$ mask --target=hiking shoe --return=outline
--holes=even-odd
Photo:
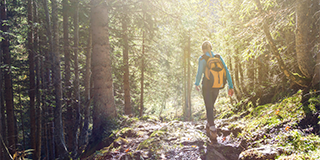
[[[210,128],[207,124],[206,129],[206,131],[207,135],[210,139],[212,143],[216,143],[217,141],[217,130],[215,126],[210,126]]]

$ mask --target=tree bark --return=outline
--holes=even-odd
[[[311,79],[313,75],[314,64],[313,57],[311,53],[311,49],[308,37],[308,34],[311,28],[310,27],[310,16],[312,16],[310,13],[309,8],[310,4],[310,0],[300,0],[297,5],[296,8],[296,35],[295,39],[296,45],[297,60],[299,68],[302,73],[306,78]]]
[[[143,30],[142,44],[142,48],[141,63],[141,78],[140,83],[141,87],[140,100],[140,107],[139,116],[141,117],[143,116],[144,104],[143,106],[144,98],[144,68],[145,52],[145,33]]]
[[[60,65],[59,43],[58,24],[58,9],[57,2],[56,0],[52,0],[52,22],[53,28],[52,33],[53,37],[52,50],[52,67],[53,81],[55,100],[54,114],[55,140],[56,147],[58,150],[58,157],[61,159],[65,159],[67,156],[68,152],[66,147],[63,133],[62,116],[62,100],[61,102],[62,96],[61,76]]]
[[[4,69],[0,68],[0,131],[0,135],[2,135],[3,139],[7,139],[6,132],[7,131],[6,126],[6,120],[4,104],[4,100],[3,79],[3,70]],[[5,159],[5,152],[4,148],[1,148],[0,151],[0,159]],[[0,49],[0,64],[3,64],[4,64],[3,59],[2,49]],[[3,1],[1,1],[0,4],[0,10],[1,16],[2,14],[3,8],[1,7],[4,7]],[[2,15],[0,21],[0,27],[1,31],[3,30],[2,25],[3,27],[2,19]],[[2,45],[1,43],[0,45]],[[3,65],[0,65],[1,66]]]
[[[235,67],[234,72],[234,76],[235,82],[234,80],[235,85],[234,83],[235,94],[238,100],[240,100],[242,96],[241,96],[242,94],[240,88],[239,76],[240,64],[238,56],[238,54],[235,55],[234,57],[235,65],[234,69]],[[236,51],[235,50],[236,54],[238,51],[237,50],[238,50],[237,48]]]
[[[92,16],[91,20],[93,48],[92,59],[92,71],[94,87],[93,90],[94,103],[93,110],[93,124],[92,139],[93,141],[98,140],[102,138],[102,134],[108,126],[107,127],[108,121],[116,117],[116,110],[114,102],[114,98],[113,85],[111,62],[109,40],[109,36],[108,25],[109,21],[108,16],[108,11],[105,2],[100,0],[92,0],[91,16]]]
[[[63,5],[63,11],[62,9],[63,15],[63,43],[65,62],[65,89],[66,95],[65,93],[66,106],[67,110],[65,123],[66,125],[66,142],[68,150],[72,151],[74,139],[73,132],[73,109],[72,104],[71,77],[70,63],[69,34],[69,13],[68,15],[69,9],[70,9],[68,0],[64,0],[62,1]]]
[[[186,50],[187,49],[183,48],[183,114],[184,120],[187,120],[187,107],[188,109],[187,104],[188,104],[187,101],[187,76],[186,77],[187,73],[187,67],[186,63],[187,65],[186,58],[187,60],[186,56],[187,58],[186,54]]]
[[[187,91],[187,96],[188,102],[187,100],[188,105],[187,110],[187,117],[189,118],[186,118],[190,121],[192,120],[191,107],[191,91],[192,87],[191,82],[191,61],[190,57],[191,53],[191,39],[189,35],[188,39],[188,43],[187,56],[187,87],[188,93]]]
[[[264,16],[263,25],[263,30],[269,43],[272,53],[273,53],[278,61],[279,67],[280,65],[280,70],[291,80],[299,85],[303,87],[308,87],[307,85],[309,84],[307,80],[306,79],[294,74],[288,70],[284,63],[283,59],[282,59],[277,46],[276,45],[272,37],[271,36],[269,29],[269,26],[267,21],[266,14],[263,12],[260,0],[255,0],[255,2],[258,8],[259,13]]]
[[[320,55],[318,52],[316,58],[316,63],[314,71],[314,75],[312,81],[312,86],[318,89],[320,89]]]
[[[88,42],[87,47],[86,63],[86,67],[85,84],[85,99],[86,101],[84,111],[84,117],[83,126],[80,134],[79,141],[79,154],[83,150],[88,143],[88,134],[89,124],[90,110],[91,98],[90,93],[91,87],[90,83],[91,77],[91,59],[92,41],[92,35],[90,27],[89,30]]]
[[[124,112],[127,116],[128,115],[132,113],[131,107],[130,92],[129,72],[129,59],[128,52],[129,48],[128,39],[128,30],[127,23],[129,22],[128,20],[128,16],[126,12],[127,9],[124,5],[123,10],[124,12],[122,20],[122,31],[123,49],[123,56],[124,74],[123,78],[124,90],[124,99],[125,101]]]
[[[48,105],[52,103],[48,97],[49,96],[45,96],[48,95],[52,94],[49,86],[51,86],[51,79],[50,72],[52,60],[52,56],[51,55],[53,51],[53,45],[51,21],[49,13],[48,4],[47,0],[43,0],[43,6],[45,13],[45,17],[46,32],[47,32],[46,36],[47,40],[46,44],[48,47],[45,52],[45,60],[43,69],[44,75],[44,83],[45,81],[44,88],[46,93],[47,94],[43,96],[43,101],[45,101],[44,109],[46,134],[47,144],[48,148],[47,149],[47,155],[49,160],[54,160],[56,151],[55,153],[54,135],[54,131],[53,110],[52,106]]]
[[[12,80],[11,75],[11,56],[9,50],[9,46],[8,33],[3,36],[2,42],[2,46],[1,46],[4,58],[4,63],[3,63],[6,67],[4,68],[4,72],[5,92],[6,114],[8,116],[6,117],[7,121],[7,131],[8,147],[10,148],[10,152],[11,154],[15,153],[16,149],[16,145],[15,136],[16,138],[15,124],[13,100]],[[2,21],[7,20],[7,15],[6,2],[7,1],[3,0],[2,1],[1,13]],[[9,32],[8,31],[8,27],[6,23],[2,23],[2,29],[3,33]]]
[[[3,79],[2,68],[1,66],[3,65],[2,60],[3,58],[2,51],[0,51],[0,135],[5,138],[5,134],[3,134],[4,132],[3,126],[5,125],[4,113],[3,94]],[[3,149],[4,147],[1,141],[0,144],[0,159],[4,159],[4,151]],[[0,20],[0,28],[2,31],[2,15],[1,13]],[[2,8],[3,4],[3,1],[0,2]],[[2,42],[0,42],[1,47],[2,46]],[[0,13],[2,10],[1,8],[1,10]]]
[[[41,126],[42,120],[41,101],[40,85],[41,80],[40,67],[40,61],[41,57],[40,53],[39,36],[39,30],[38,26],[35,26],[33,31],[34,35],[34,41],[33,48],[35,55],[35,67],[36,75],[35,73],[36,79],[36,84],[35,88],[36,102],[35,104],[36,108],[36,146],[35,159],[38,160],[41,158],[41,153],[42,133],[42,124]],[[38,24],[39,23],[38,12],[38,2],[39,1],[35,0],[33,2],[33,22]]]
[[[79,37],[79,1],[77,0],[73,0],[74,13],[73,17],[74,31],[74,51],[74,72],[75,76],[74,85],[74,110],[74,116],[73,121],[74,119],[73,130],[73,138],[74,136],[73,143],[73,147],[71,151],[73,152],[73,156],[75,156],[77,152],[78,148],[78,141],[80,122],[80,95],[79,76],[79,72],[78,57]]]
[[[30,131],[30,140],[31,148],[35,150],[35,152],[37,152],[36,147],[37,149],[36,140],[36,118],[35,99],[35,74],[34,69],[35,71],[34,59],[33,40],[33,0],[28,0],[28,27],[29,27],[27,43],[27,49],[29,57],[29,82],[30,86],[29,90],[30,106],[30,126],[31,124]],[[33,154],[33,159],[36,159],[36,154]]]

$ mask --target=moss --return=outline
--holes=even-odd
[[[137,148],[137,150],[148,149],[152,149],[150,148],[154,147],[155,144],[153,143],[155,139],[153,138],[149,138],[151,139],[147,139],[141,143],[139,145]]]
[[[109,147],[108,150],[117,149],[122,145],[130,143],[128,142],[129,141],[121,137],[119,137],[115,140],[114,141]]]
[[[150,136],[151,137],[160,137],[166,133],[165,131],[161,130],[157,130],[153,132]]]
[[[124,128],[120,130],[119,132],[118,130],[117,137],[119,137],[119,136],[124,138],[127,137],[137,137],[138,136],[136,131],[134,129],[127,127]]]

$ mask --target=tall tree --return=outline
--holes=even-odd
[[[0,130],[0,134],[4,140],[4,143],[6,143],[7,136],[6,135],[6,119],[5,112],[4,99],[4,95],[3,84],[4,86],[3,79],[3,71],[2,67],[0,67],[0,115],[1,113],[0,120],[1,122],[0,126],[1,126]],[[0,158],[5,159],[5,151],[2,141],[0,146],[3,146],[0,151],[1,152],[2,150],[2,156],[0,156]],[[0,54],[0,66],[3,66],[4,65],[3,60],[3,53],[1,49]],[[0,17],[1,22],[1,26],[3,25],[2,20]],[[2,4],[2,1],[1,2]],[[2,44],[1,45],[2,47]]]
[[[52,60],[53,46],[52,29],[50,16],[48,6],[48,2],[47,0],[43,0],[43,6],[45,14],[45,18],[46,30],[47,34],[46,35],[48,48],[46,49],[45,58],[44,75],[45,89],[47,95],[51,94],[49,86],[51,86],[50,72]],[[45,103],[46,105],[44,106],[45,110],[45,120],[48,121],[44,124],[46,124],[47,131],[46,129],[47,134],[48,152],[49,152],[48,156],[50,160],[54,160],[55,158],[54,131],[54,124],[52,116],[52,110],[53,110],[52,106]],[[44,96],[44,101],[49,102],[50,102],[48,96]]]
[[[37,160],[41,158],[41,154],[42,136],[42,122],[41,97],[40,89],[41,83],[40,85],[41,80],[40,67],[41,69],[40,63],[41,57],[40,53],[39,36],[39,25],[38,6],[38,2],[39,1],[35,0],[33,2],[33,20],[34,24],[36,24],[33,29],[34,37],[33,46],[35,62],[36,82],[35,90],[36,98],[36,104],[35,102],[36,108],[36,148],[34,153],[35,155],[35,159]],[[24,134],[24,129],[23,132]]]
[[[310,30],[311,25],[310,24],[310,18],[314,15],[310,13],[310,8],[311,0],[301,0],[296,3],[298,3],[296,9],[296,35],[295,40],[296,44],[297,60],[299,68],[302,73],[306,78],[311,79],[313,76],[313,72],[314,66],[313,57],[311,53],[310,46],[310,42],[308,38],[308,37]]]
[[[128,24],[129,22],[127,10],[128,10],[126,4],[124,4],[123,9],[122,28],[122,36],[123,54],[123,58],[124,74],[123,78],[124,92],[124,101],[125,99],[124,113],[127,115],[131,114],[131,103],[129,78],[129,58],[128,54],[129,50],[128,37]]]
[[[140,61],[141,59],[141,78],[140,82],[141,88],[140,86],[141,90],[140,88],[141,91],[140,96],[140,105],[139,116],[141,117],[143,116],[144,104],[143,106],[144,100],[144,71],[145,65],[144,67],[145,56],[144,58],[145,54],[145,31],[143,31],[142,40],[142,53]],[[144,13],[143,18],[145,15]]]
[[[52,67],[53,81],[55,100],[54,114],[55,140],[56,147],[58,150],[58,158],[63,159],[67,157],[68,152],[65,144],[63,128],[62,121],[62,96],[61,75],[60,66],[59,41],[59,37],[58,30],[59,32],[58,23],[58,4],[56,0],[52,0],[52,27],[53,25],[52,33],[53,37],[52,46]]]
[[[29,27],[27,43],[27,49],[29,57],[29,80],[30,86],[29,90],[30,104],[30,133],[31,147],[37,151],[36,148],[37,148],[36,141],[37,137],[36,136],[36,118],[35,99],[35,89],[36,91],[35,84],[35,71],[34,73],[35,68],[33,44],[33,0],[28,0],[28,27]],[[36,154],[33,154],[33,159],[36,159]]]
[[[108,15],[108,11],[106,7],[106,1],[96,0],[91,0],[91,20],[93,49],[92,56],[92,73],[94,86],[93,91],[94,102],[93,111],[93,124],[92,139],[93,141],[98,140],[102,138],[102,134],[107,127],[108,121],[116,117],[116,110],[114,102],[113,83],[111,67],[110,49],[109,42],[109,36],[108,25],[109,21]]]
[[[74,33],[74,45],[73,49],[74,53],[74,73],[75,77],[74,82],[74,102],[73,109],[74,107],[73,122],[73,138],[74,136],[73,143],[73,147],[71,151],[73,152],[73,156],[74,154],[75,156],[78,149],[78,135],[80,124],[80,95],[79,76],[79,69],[78,58],[79,38],[79,1],[77,0],[73,0],[74,13],[73,17]]]
[[[2,60],[3,59],[2,50],[0,50],[0,134],[3,138],[5,134],[2,133],[4,133],[3,126],[5,125],[4,112],[3,95],[3,82],[2,65],[3,65]],[[0,143],[1,148],[0,151],[0,159],[4,159],[4,147],[2,143],[3,142],[0,142],[1,144]],[[2,14],[0,17],[0,28],[2,31],[2,27],[1,27],[3,23],[2,22]],[[0,3],[2,8],[3,5],[2,2],[4,1],[2,1]],[[3,45],[1,44],[0,44],[1,47]],[[2,10],[1,8],[1,10],[0,13]],[[2,43],[1,41],[0,43]]]
[[[192,87],[191,80],[191,57],[190,59],[191,53],[191,40],[190,33],[189,31],[189,35],[187,39],[187,92],[188,90],[187,95],[187,120],[191,121],[192,120],[191,107],[191,91]]]
[[[16,150],[16,138],[15,123],[13,99],[12,81],[11,74],[12,74],[11,69],[11,55],[9,49],[9,39],[8,34],[4,34],[2,42],[2,46],[1,46],[4,58],[4,63],[3,63],[5,67],[4,70],[5,99],[6,109],[7,131],[8,146],[9,146],[11,150],[10,151],[11,154],[15,152]],[[8,33],[8,27],[7,22],[3,23],[3,22],[8,20],[7,17],[7,12],[6,1],[2,0],[1,8],[2,28],[1,28],[3,33]]]
[[[79,151],[82,151],[87,143],[88,143],[88,138],[89,120],[90,112],[91,96],[90,92],[91,88],[91,80],[90,82],[91,76],[91,59],[92,41],[92,36],[90,26],[89,28],[89,33],[87,45],[86,58],[86,66],[85,85],[85,97],[86,103],[85,101],[84,116],[83,127],[82,127],[79,139]]]
[[[68,149],[68,150],[72,150],[73,146],[74,139],[73,132],[73,113],[72,100],[71,95],[72,97],[71,82],[71,74],[70,63],[69,34],[69,9],[70,9],[68,0],[64,0],[62,1],[63,5],[63,11],[62,9],[63,18],[63,44],[65,63],[64,61],[65,69],[65,88],[65,96],[66,104],[65,104],[67,109],[66,116],[67,117],[65,121],[66,125],[66,142]]]

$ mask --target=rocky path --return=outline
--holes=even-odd
[[[164,159],[181,160],[185,159],[192,160],[196,160],[200,159],[204,160],[208,159],[209,160],[213,159],[218,160],[237,160],[242,150],[241,143],[228,135],[232,132],[228,131],[219,130],[218,143],[212,144],[209,139],[205,134],[205,121],[195,122],[183,122],[179,121],[163,122],[150,119],[143,121],[137,121],[115,133],[113,143],[108,147],[104,148],[92,156],[85,158],[88,159],[140,159]]]

